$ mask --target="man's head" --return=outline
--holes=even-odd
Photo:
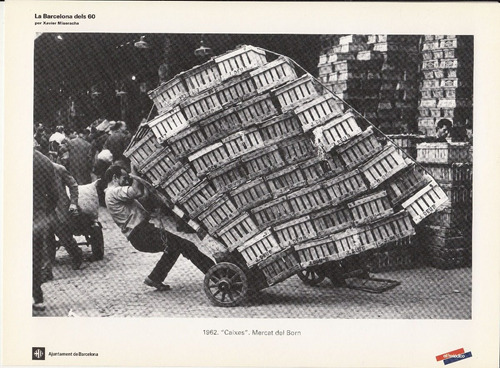
[[[111,165],[107,170],[105,173],[104,177],[109,186],[110,183],[112,183],[119,186],[125,186],[130,185],[130,177],[126,170],[121,167],[117,165]]]
[[[438,121],[437,126],[436,134],[437,138],[445,138],[449,136],[452,128],[452,123],[450,120],[446,119],[442,119]]]

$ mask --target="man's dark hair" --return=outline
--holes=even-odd
[[[106,182],[106,184],[108,184],[112,181],[114,176],[121,176],[123,168],[117,165],[111,165],[106,171],[104,175],[104,178]]]
[[[452,122],[448,119],[440,119],[437,124],[437,128],[440,129],[444,126],[448,126],[447,127],[450,131],[452,127]]]
[[[119,130],[122,126],[123,124],[120,122],[115,122],[115,124],[110,126],[110,131],[114,131],[112,132]]]

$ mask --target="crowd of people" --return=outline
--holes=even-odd
[[[72,270],[79,270],[84,260],[82,251],[74,238],[75,222],[83,212],[79,202],[83,189],[94,184],[99,205],[106,207],[114,221],[134,248],[141,252],[163,254],[151,273],[145,279],[143,283],[160,291],[170,290],[170,286],[163,282],[178,258],[182,254],[204,273],[214,265],[213,261],[201,252],[193,243],[162,228],[155,227],[150,221],[150,213],[159,203],[151,200],[152,196],[137,174],[136,169],[123,154],[133,138],[125,122],[99,121],[87,128],[69,132],[61,125],[52,130],[40,124],[34,132],[33,175],[33,310],[42,312],[46,308],[41,284],[53,279],[52,267],[55,262],[57,246],[62,246],[70,254]],[[87,261],[99,261],[103,256],[98,257],[93,256]],[[179,224],[178,229],[187,230]]]

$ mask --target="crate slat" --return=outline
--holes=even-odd
[[[255,47],[247,45],[243,45],[240,47],[214,58],[215,63],[216,63],[223,81],[227,79],[241,74],[249,70],[254,69],[265,64],[267,61],[265,51]]]
[[[201,176],[223,165],[231,160],[231,159],[224,144],[219,142],[211,145],[200,150],[192,154],[188,158],[189,162],[191,162],[197,174]]]
[[[281,141],[278,144],[283,155],[283,159],[289,164],[293,164],[313,157],[317,155],[317,149],[310,138],[304,135],[303,135]]]
[[[239,119],[244,127],[259,123],[278,114],[278,112],[273,103],[270,94],[265,94],[253,98],[242,103],[236,106],[235,110],[238,115]]]
[[[300,270],[300,266],[297,254],[292,248],[289,248],[271,256],[257,264],[264,274],[268,284],[270,286],[282,281],[293,275]]]
[[[443,142],[435,142],[431,143],[423,143],[417,144],[417,161],[424,163],[438,163],[445,164],[471,162],[470,149],[470,145],[467,143],[451,142],[453,143]]]
[[[150,158],[147,164],[141,167],[139,171],[153,186],[157,187],[164,179],[166,177],[176,170],[180,168],[181,164],[175,157],[170,148],[167,147],[161,150],[155,152]]]
[[[215,89],[210,89],[199,94],[186,99],[179,105],[183,112],[187,120],[191,125],[214,114],[222,110],[223,108],[217,96]]]
[[[195,171],[188,165],[186,165],[181,168],[176,170],[173,174],[163,179],[160,186],[170,198],[172,202],[176,203],[182,196],[190,190],[197,184],[201,181],[196,175]]]
[[[208,178],[213,182],[219,193],[222,193],[233,189],[244,183],[248,180],[247,174],[244,168],[239,161],[235,161],[216,170],[209,173]]]
[[[308,131],[317,126],[322,125],[340,115],[343,113],[343,103],[331,96],[321,96],[312,100],[312,101],[294,109],[294,111],[301,123],[304,131]]]
[[[431,181],[428,185],[419,191],[407,200],[402,203],[402,207],[410,214],[414,222],[417,224],[430,214],[435,212],[438,208],[445,204],[448,198],[443,190],[439,187],[435,181]]]
[[[336,148],[336,151],[339,155],[347,169],[351,169],[371,158],[382,150],[382,146],[378,140],[377,140],[372,127],[370,126],[363,132],[355,136],[351,139]]]
[[[317,237],[317,234],[315,230],[312,222],[310,216],[305,216],[281,224],[273,227],[275,233],[279,244],[281,248],[285,249],[295,244]]]
[[[235,108],[230,108],[225,110],[199,122],[200,127],[203,133],[207,138],[208,142],[214,142],[214,141],[224,137],[241,129],[243,125],[239,118]]]
[[[322,126],[316,128],[312,131],[317,141],[324,147],[325,151],[328,151],[335,147],[340,145],[355,136],[361,133],[361,129],[357,123],[353,113],[350,111],[341,116],[333,119]]]
[[[250,217],[248,213],[244,212],[236,218],[218,230],[216,234],[228,248],[232,251],[237,248],[251,238],[256,235],[259,231],[256,224]]]
[[[199,126],[189,127],[190,128],[185,129],[167,140],[166,142],[173,152],[177,158],[183,158],[188,155],[200,149],[207,143],[207,139],[203,133]]]
[[[290,111],[301,104],[319,96],[313,77],[311,75],[305,74],[305,75],[295,80],[289,82],[271,91],[274,96],[276,96],[283,112]]]
[[[269,185],[270,191],[274,197],[278,197],[287,193],[294,189],[299,188],[306,185],[307,182],[299,165],[290,165],[285,168],[265,176],[265,179],[268,185]]]
[[[205,178],[201,182],[186,193],[183,197],[179,199],[179,204],[181,204],[189,215],[192,218],[196,217],[209,206],[213,203],[214,200],[218,197],[218,193],[216,187],[209,180]]]
[[[359,225],[375,221],[387,216],[393,214],[393,209],[385,191],[380,191],[360,198],[347,204],[353,216],[355,225]]]
[[[270,172],[278,169],[284,166],[285,163],[281,155],[277,146],[273,145],[247,154],[241,157],[241,162],[245,169],[249,179],[251,179],[268,174]]]
[[[288,138],[295,136],[302,133],[302,128],[300,122],[296,116],[292,113],[286,113],[270,119],[265,121],[259,125],[260,132],[261,130],[262,137],[266,144],[273,144],[282,140]]]
[[[250,181],[231,191],[230,195],[233,200],[235,204],[240,210],[244,211],[257,206],[267,201],[272,198],[272,194],[269,189],[262,177],[254,180]]]
[[[148,128],[147,132],[143,137],[130,147],[124,152],[124,156],[130,159],[130,160],[137,168],[141,173],[140,169],[147,164],[150,160],[152,155],[163,148],[158,142],[158,141],[152,130]]]
[[[281,251],[282,250],[279,245],[275,237],[272,233],[270,227],[255,236],[237,248],[237,250],[243,257],[248,267],[251,267],[269,257]]]
[[[256,128],[236,132],[222,140],[230,157],[235,158],[260,148],[264,147],[264,142],[261,136],[260,131]]]
[[[214,87],[221,83],[221,76],[217,65],[213,59],[212,59],[207,62],[201,65],[195,67],[183,73],[184,79],[188,89],[190,95],[194,96],[202,92],[207,89]]]
[[[292,212],[294,216],[301,215],[317,210],[321,209],[328,206],[330,199],[328,195],[326,190],[320,184],[316,184],[316,185],[302,189],[296,191],[292,193],[287,195],[286,199],[290,206]]]
[[[257,226],[262,229],[273,225],[279,222],[289,220],[293,215],[291,212],[290,206],[285,197],[279,197],[279,198],[261,205],[250,210],[256,221]]]
[[[261,93],[276,87],[286,82],[297,78],[297,76],[292,63],[288,58],[280,56],[279,58],[260,67],[250,73],[257,87],[257,92]]]
[[[360,245],[366,250],[370,249],[377,248],[383,245],[415,234],[415,230],[406,211],[400,211],[400,212],[378,221],[370,224],[359,229],[358,233]]]
[[[322,186],[327,192],[330,198],[329,205],[336,205],[368,190],[366,185],[363,180],[361,173],[357,169],[340,176],[329,179],[321,183]]]
[[[163,83],[156,88],[148,92],[148,96],[154,103],[159,113],[162,113],[169,110],[184,99],[189,96],[189,94],[186,86],[185,86],[182,74],[180,74],[168,81]]]
[[[393,205],[396,205],[408,198],[426,185],[433,179],[427,175],[420,166],[413,164],[409,168],[401,170],[401,171],[389,179],[385,184],[385,186],[389,199]]]
[[[224,108],[231,106],[249,99],[256,96],[257,92],[257,89],[253,80],[247,72],[226,82],[222,84],[218,87],[216,89],[217,96],[221,104]]]
[[[215,200],[206,210],[199,214],[198,218],[205,226],[210,234],[214,235],[217,231],[220,228],[233,219],[238,215],[239,211],[235,205],[228,196],[222,195]]]
[[[396,147],[389,143],[383,150],[368,162],[360,166],[360,170],[363,174],[372,189],[378,187],[383,182],[395,174],[409,165],[409,161],[404,159],[397,151]]]
[[[166,140],[189,126],[189,124],[179,107],[173,109],[158,116],[154,118],[148,122],[149,127],[150,127],[160,143],[164,142]]]
[[[341,260],[340,256],[336,248],[335,243],[332,238],[329,236],[300,243],[294,246],[294,248],[299,258],[300,265],[302,269],[313,266],[316,266],[327,262]]]
[[[351,212],[347,207],[343,206],[338,206],[312,214],[311,217],[315,228],[317,232],[318,236],[325,236],[337,232],[344,230],[354,225],[354,220],[353,216]]]

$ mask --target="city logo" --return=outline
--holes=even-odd
[[[32,347],[32,360],[45,360],[45,348],[43,347]]]
[[[436,361],[443,361],[444,365],[446,365],[461,360],[472,357],[471,351],[466,353],[464,349],[462,348],[461,348],[456,350],[436,356]]]

